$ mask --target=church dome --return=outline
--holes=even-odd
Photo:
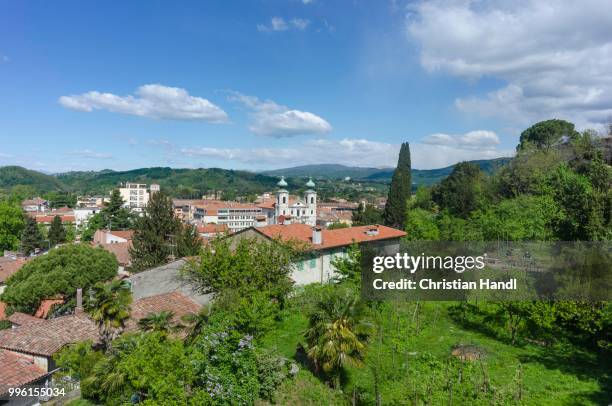
[[[277,183],[277,186],[282,187],[287,187],[288,185],[284,178],[284,176],[281,176],[281,180]]]
[[[312,178],[309,178],[309,180],[306,184],[305,186],[309,188],[313,188],[315,187],[315,183],[312,180]]]

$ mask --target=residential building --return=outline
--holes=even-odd
[[[386,255],[393,255],[399,251],[400,245],[400,238],[407,234],[403,231],[380,225],[362,226],[339,229],[329,230],[298,223],[286,225],[273,225],[257,228],[250,228],[229,237],[236,241],[242,238],[256,238],[270,241],[279,238],[284,241],[294,241],[305,245],[306,253],[304,257],[295,263],[296,267],[291,277],[298,286],[316,282],[323,283],[332,280],[337,274],[332,264],[334,258],[345,256],[347,248],[352,244],[366,245],[381,251]]]
[[[104,207],[104,204],[110,201],[110,196],[105,196],[97,195],[95,196],[81,196],[77,197],[76,207],[97,207],[101,208]]]
[[[26,262],[26,258],[17,258],[6,256],[2,256],[4,257],[0,257],[0,294],[2,294],[6,286],[6,282],[8,278],[17,272]]]
[[[146,184],[132,183],[128,182],[120,186],[119,190],[120,194],[124,202],[124,206],[135,212],[142,212],[146,206],[148,202],[149,198],[149,192]]]
[[[98,213],[102,210],[102,208],[94,205],[95,206],[79,206],[74,209],[74,213],[75,223],[77,227],[83,227],[87,225],[89,218]]]
[[[21,204],[22,209],[27,212],[45,212],[49,210],[49,202],[39,197],[37,197],[32,199],[24,200]]]
[[[35,215],[35,219],[38,224],[45,226],[50,226],[56,216],[60,217],[62,224],[66,225],[71,224],[75,224],[76,220],[74,214],[55,214],[45,214]]]
[[[132,240],[134,232],[133,230],[118,230],[112,231],[104,229],[99,229],[94,233],[93,240],[93,244],[105,244],[126,243]]]
[[[210,239],[222,235],[229,233],[229,227],[225,224],[219,224],[211,223],[209,224],[200,224],[196,225],[198,234],[204,239]]]

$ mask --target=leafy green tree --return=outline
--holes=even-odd
[[[192,404],[211,404],[211,398],[201,389],[193,389],[195,377],[186,349],[181,341],[172,339],[163,334],[154,332],[135,335],[125,335],[115,340],[103,359],[96,363],[91,374],[81,383],[84,387],[83,396],[97,403],[113,405],[139,403],[155,405],[166,405],[175,404],[186,405],[191,397]]]
[[[209,307],[204,307],[196,314],[191,313],[183,316],[182,320],[186,333],[185,342],[190,345],[202,332],[209,323],[210,316],[211,312]]]
[[[67,238],[66,233],[66,229],[64,228],[60,215],[55,215],[48,231],[47,237],[51,246],[55,246],[62,243],[66,242]]]
[[[357,210],[353,212],[352,217],[352,222],[353,226],[370,225],[383,223],[383,211],[378,209],[373,205],[366,204],[360,203]]]
[[[103,358],[103,352],[93,350],[94,343],[90,340],[69,345],[65,347],[58,352],[53,357],[57,365],[61,370],[58,376],[62,377],[66,376],[81,381],[90,376],[96,363]]]
[[[332,259],[331,264],[339,275],[336,279],[340,282],[348,282],[353,284],[356,286],[360,286],[361,280],[361,251],[358,244],[354,243],[347,249],[346,256],[339,256]]]
[[[105,227],[105,220],[103,214],[99,212],[89,217],[87,223],[87,227],[83,231],[81,237],[81,241],[92,241],[94,235],[96,231]]]
[[[130,306],[132,299],[130,288],[127,282],[123,280],[115,280],[108,283],[97,282],[90,291],[90,298],[86,304],[86,310],[90,317],[98,326],[104,348],[108,349],[112,340],[119,336],[125,327],[125,323],[130,316]]]
[[[116,259],[114,255],[100,248],[95,248],[86,244],[70,244],[51,250],[48,254],[34,258],[25,263],[22,268],[8,279],[6,288],[2,295],[2,300],[7,304],[9,311],[16,311],[33,314],[39,306],[42,299],[59,295],[69,298],[75,296],[77,288],[87,289],[97,282],[107,280],[116,275],[118,266]]]
[[[340,385],[340,373],[343,368],[350,367],[361,367],[365,356],[368,331],[361,317],[358,296],[350,289],[339,289],[332,291],[325,291],[316,305],[315,311],[309,316],[309,325],[306,332],[307,354],[312,361],[317,371],[321,371],[330,376],[332,384],[337,389]]]
[[[32,254],[37,249],[41,249],[45,244],[44,239],[37,225],[36,221],[33,217],[27,216],[25,218],[25,225],[22,232],[21,239],[21,250],[26,256]]]
[[[163,192],[157,192],[152,195],[142,216],[138,217],[134,226],[135,231],[132,242],[134,246],[130,249],[130,253],[132,260],[132,270],[137,271],[148,269],[167,262],[172,256],[176,257],[179,252],[177,235],[180,230],[181,225],[180,221],[174,215],[171,199]]]
[[[192,263],[183,270],[184,274],[198,289],[202,294],[218,293],[228,289],[235,290],[246,296],[254,292],[268,292],[271,298],[278,300],[282,304],[291,289],[291,282],[289,277],[294,267],[293,261],[297,256],[299,247],[277,241],[268,241],[246,238],[235,240],[218,238],[212,241],[203,248],[199,261]]]
[[[179,257],[186,257],[195,256],[199,254],[202,247],[202,239],[199,234],[196,227],[192,225],[186,224],[182,224],[178,227],[179,231],[177,234],[176,245],[177,243],[177,252]]]
[[[507,199],[474,215],[471,221],[479,226],[485,240],[521,241],[543,241],[555,239],[555,224],[562,219],[560,209],[553,197],[547,195],[537,196],[522,195],[513,199]]]
[[[21,208],[16,204],[11,203],[7,201],[0,201],[0,251],[17,249],[24,226],[24,217]]]
[[[348,228],[349,226],[349,225],[345,223],[341,222],[334,222],[327,226],[327,229],[330,230]]]
[[[413,241],[439,240],[440,236],[440,232],[437,225],[435,215],[430,211],[420,208],[413,208],[408,211],[405,229],[407,234],[406,239]]]
[[[480,169],[476,164],[465,162],[461,162],[455,166],[451,174],[432,189],[432,199],[436,203],[443,209],[447,209],[452,215],[463,218],[467,218],[470,213],[480,207],[482,203],[483,197],[482,189],[483,185],[484,175]]]
[[[397,166],[393,174],[388,195],[383,217],[385,224],[391,226],[402,229],[404,229],[407,200],[410,198],[412,185],[411,176],[411,160],[409,144],[404,142],[401,146]]]
[[[556,119],[552,119],[537,123],[522,132],[520,138],[520,143],[517,149],[522,150],[526,149],[532,146],[539,149],[548,149],[554,145],[564,141],[564,139],[571,140],[577,137],[578,133],[575,129],[574,124],[563,120]]]
[[[216,296],[215,303],[214,317],[221,318],[229,324],[231,328],[242,333],[255,337],[259,337],[274,326],[277,317],[279,313],[279,308],[278,301],[272,299],[267,291],[250,292],[247,296],[236,290],[225,290]]]

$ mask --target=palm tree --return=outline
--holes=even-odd
[[[210,309],[204,306],[197,314],[192,313],[183,316],[182,319],[186,324],[187,334],[185,340],[188,343],[192,343],[200,334],[209,321]]]
[[[130,316],[130,305],[132,301],[132,297],[128,283],[121,280],[115,280],[107,284],[97,283],[90,292],[91,297],[87,304],[86,310],[90,317],[98,326],[103,345],[105,350],[109,348],[110,342],[120,334],[125,327],[125,322]]]
[[[140,319],[138,323],[141,330],[149,332],[159,332],[164,334],[164,335],[181,329],[183,326],[179,324],[173,322],[174,312],[170,311],[162,311],[158,313],[152,313],[141,319]]]
[[[325,291],[315,306],[314,310],[309,319],[309,327],[306,333],[307,349],[307,355],[313,362],[317,372],[321,371],[331,376],[333,386],[338,388],[341,369],[348,367],[362,367],[365,354],[368,331],[368,325],[361,320],[360,313],[359,298],[349,289],[341,289],[336,291],[332,290]]]

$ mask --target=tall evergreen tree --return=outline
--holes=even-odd
[[[105,226],[110,228],[112,230],[117,230],[130,228],[133,222],[131,213],[128,208],[123,207],[124,201],[118,189],[114,189],[111,194],[110,200],[101,212],[105,222]]]
[[[412,184],[411,177],[411,161],[409,143],[402,143],[400,151],[397,166],[393,174],[383,217],[385,224],[394,227],[403,229],[405,222],[407,202],[410,196]]]
[[[38,227],[35,219],[29,216],[26,216],[24,229],[23,230],[21,240],[21,250],[25,255],[29,255],[37,249],[42,248],[44,243],[44,239]]]
[[[182,224],[177,235],[176,241],[177,247],[177,253],[179,257],[194,256],[199,254],[202,247],[202,240],[195,226],[187,224]]]
[[[163,192],[157,192],[152,195],[142,216],[137,218],[134,226],[135,232],[132,242],[133,246],[130,250],[132,261],[132,269],[135,271],[141,271],[167,262],[170,256],[178,256],[177,241],[182,225],[174,215],[171,199]]]
[[[64,227],[60,216],[56,215],[53,219],[48,232],[48,239],[52,247],[58,244],[66,242],[66,230]]]

